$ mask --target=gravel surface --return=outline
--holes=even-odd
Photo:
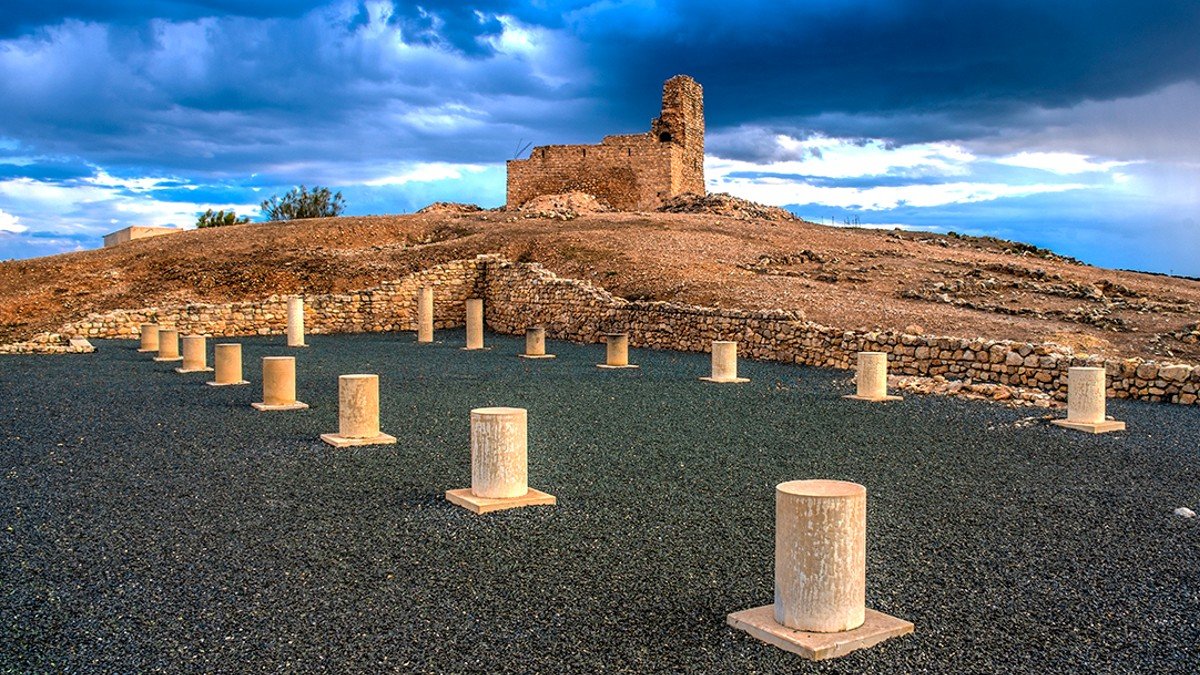
[[[410,333],[310,337],[312,348],[288,351],[279,337],[243,339],[248,387],[206,388],[210,374],[179,375],[121,341],[98,341],[96,355],[0,359],[0,660],[2,672],[871,672],[1197,672],[1200,668],[1200,520],[1175,516],[1177,506],[1200,509],[1200,410],[1114,401],[1109,408],[1131,431],[1094,437],[1027,420],[1028,411],[940,397],[911,396],[902,403],[875,405],[840,399],[852,389],[848,372],[742,362],[749,385],[714,385],[695,380],[709,369],[706,355],[630,350],[641,370],[599,371],[604,346],[547,343],[556,361],[518,360],[523,339],[489,335],[492,352],[461,352],[462,332],[441,331],[436,346],[416,346]],[[810,476],[853,480],[868,486],[868,606],[915,622],[917,633],[838,660],[813,664],[726,627],[725,615],[772,600],[773,485]],[[477,516],[442,499],[445,489],[470,486],[468,410],[492,404],[529,408],[530,485],[558,496],[559,504]],[[400,437],[398,445],[334,450],[316,439],[337,428],[337,374],[379,372],[383,431]],[[247,405],[261,398],[260,356],[291,353],[298,357],[298,398],[313,405],[307,412],[259,413]]]

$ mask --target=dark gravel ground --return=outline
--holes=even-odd
[[[1112,401],[1109,408],[1131,431],[1098,438],[1021,420],[1031,412],[946,398],[916,397],[885,406],[842,400],[851,389],[847,372],[743,362],[749,385],[714,385],[695,381],[708,370],[707,355],[631,351],[640,371],[599,371],[603,346],[549,343],[557,361],[517,360],[522,339],[488,335],[493,352],[462,352],[460,332],[444,331],[437,346],[417,347],[409,333],[311,337],[312,348],[298,351],[299,396],[312,410],[261,414],[247,405],[260,398],[260,356],[287,353],[279,338],[243,339],[249,386],[219,389],[201,385],[210,374],[180,375],[136,352],[133,342],[101,342],[92,356],[7,357],[0,361],[0,668],[4,672],[875,672],[1200,672],[1200,522],[1172,515],[1178,505],[1200,510],[1200,410]],[[868,486],[868,606],[914,621],[917,633],[834,661],[814,665],[726,627],[725,614],[772,601],[773,485],[809,476],[855,480]],[[469,486],[469,408],[491,404],[529,408],[531,485],[557,495],[560,505],[476,516],[443,500],[445,489]],[[398,445],[334,451],[316,438],[337,428],[336,376],[376,371],[382,378],[382,429],[401,438]]]

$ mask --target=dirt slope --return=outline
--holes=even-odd
[[[24,338],[93,311],[147,306],[170,301],[222,302],[292,292],[326,293],[363,288],[434,264],[494,251],[516,260],[541,262],[560,275],[591,280],[622,296],[728,307],[801,309],[810,320],[850,329],[904,329],[914,325],[927,333],[1022,340],[1049,340],[1112,356],[1153,356],[1200,362],[1197,326],[1200,316],[1200,281],[1087,267],[1023,245],[985,239],[828,227],[804,222],[682,213],[608,213],[562,214],[439,210],[408,216],[351,217],[194,230],[105,249],[0,264],[0,343]]]

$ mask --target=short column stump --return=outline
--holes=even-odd
[[[759,640],[799,655],[810,660],[821,660],[843,656],[857,650],[870,647],[890,638],[906,635],[914,631],[914,623],[867,608],[864,623],[856,629],[831,633],[811,632],[792,629],[776,622],[773,604],[732,613],[727,616],[727,625],[745,632]]]

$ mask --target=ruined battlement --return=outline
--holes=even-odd
[[[665,199],[684,193],[705,194],[703,167],[704,139],[703,89],[691,77],[680,75],[664,82],[660,116],[652,121],[650,131],[637,134],[608,135],[597,145],[551,145],[534,147],[527,159],[507,162],[507,204],[509,208],[518,207],[537,196],[577,191],[591,194],[620,210],[651,210],[662,204]]]

